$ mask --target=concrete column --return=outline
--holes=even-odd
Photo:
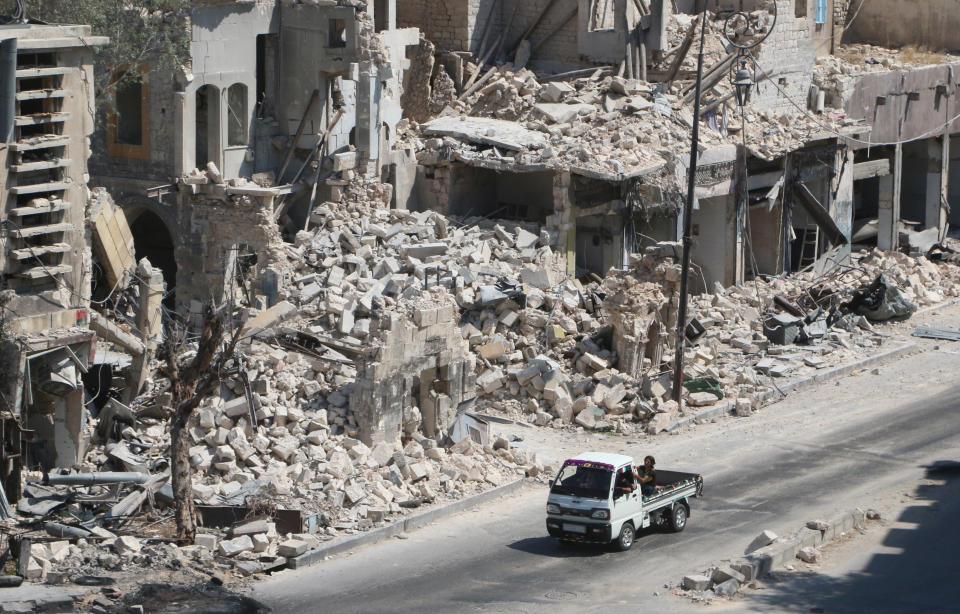
[[[898,144],[895,149],[891,174],[880,178],[878,248],[884,251],[891,251],[897,248],[899,244],[899,227],[902,172],[902,145]]]
[[[925,190],[924,223],[924,228],[940,227],[941,223],[942,196],[941,196],[944,151],[943,139],[930,138],[927,142],[927,170]]]
[[[946,236],[949,229],[949,194],[950,162],[951,156],[950,152],[951,136],[947,130],[942,137],[940,146],[941,150],[940,161],[941,165],[940,172],[940,184],[939,188],[940,202],[938,217],[939,239],[942,241]]]

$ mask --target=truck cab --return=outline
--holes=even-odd
[[[634,477],[634,467],[639,467],[630,456],[616,454],[591,452],[566,460],[556,478],[552,481],[546,507],[546,524],[548,533],[553,537],[567,541],[606,543],[614,542],[620,550],[627,550],[632,546],[638,531],[653,524],[665,524],[675,531],[682,531],[690,514],[688,498],[700,496],[702,489],[702,477],[698,474],[670,471],[657,471],[657,492],[649,496],[643,496]]]

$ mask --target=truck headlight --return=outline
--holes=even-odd
[[[594,509],[591,515],[592,518],[605,520],[609,519],[610,515],[609,510],[603,509]]]
[[[546,513],[549,514],[560,514],[561,512],[560,508],[558,505],[552,504],[547,504],[546,507]]]

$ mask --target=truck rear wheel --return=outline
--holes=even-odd
[[[688,516],[686,507],[681,503],[677,502],[673,506],[670,517],[670,527],[675,532],[680,532],[685,528]]]
[[[621,551],[626,551],[631,548],[635,540],[635,529],[631,523],[628,522],[623,524],[622,528],[616,541],[617,548]]]

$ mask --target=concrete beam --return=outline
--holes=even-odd
[[[854,167],[854,181],[858,181],[872,178],[885,176],[890,174],[890,160],[885,158],[878,160],[873,160],[855,164]]]
[[[123,330],[118,326],[97,312],[92,310],[89,312],[90,318],[90,329],[94,331],[97,335],[106,340],[119,345],[135,355],[141,355],[145,352],[144,344],[133,335]]]

